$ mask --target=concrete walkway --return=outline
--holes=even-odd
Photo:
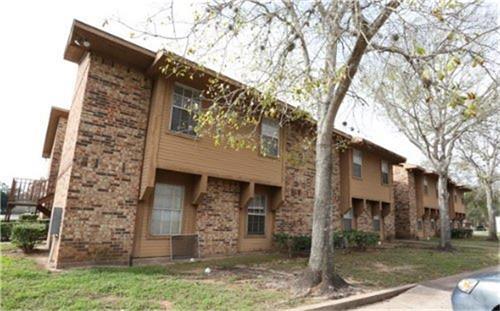
[[[359,308],[354,310],[430,310],[452,310],[451,299],[452,292],[456,285],[461,279],[480,273],[498,271],[500,271],[500,265],[471,272],[464,273],[443,278],[422,283],[400,295],[391,299],[381,302]]]

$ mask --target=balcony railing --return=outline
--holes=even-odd
[[[47,195],[47,180],[42,179],[38,179],[14,178],[11,186],[8,198],[8,204],[11,205],[37,206],[39,204],[39,200],[43,198]]]

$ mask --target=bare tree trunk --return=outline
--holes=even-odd
[[[451,235],[449,215],[449,210],[448,191],[447,186],[448,182],[448,178],[446,174],[439,173],[438,186],[438,202],[440,214],[440,224],[441,228],[440,233],[440,248],[444,250],[452,250],[451,239]]]
[[[348,284],[334,272],[334,266],[332,232],[333,197],[332,182],[339,176],[332,176],[332,137],[331,130],[328,130],[328,126],[318,125],[318,129],[316,144],[316,159],[315,166],[316,170],[315,179],[315,196],[312,229],[312,238],[311,253],[309,259],[308,267],[298,281],[298,288],[310,290],[313,287],[321,283],[321,287],[322,291],[328,291],[339,287],[343,287]]]
[[[486,202],[488,214],[489,224],[489,230],[488,228],[489,233],[488,240],[497,241],[498,241],[497,231],[496,224],[496,208],[493,204],[493,191],[491,185],[492,184],[484,184],[485,191],[486,195]]]

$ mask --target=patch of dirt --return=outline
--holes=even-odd
[[[375,262],[373,265],[374,268],[382,272],[392,273],[393,272],[402,272],[400,271],[409,272],[414,271],[416,270],[416,266],[412,265],[389,266],[385,264],[379,262]]]
[[[191,275],[190,278],[204,283],[236,285],[247,284],[251,284],[256,287],[264,289],[285,290],[290,289],[296,274],[258,267],[237,266],[229,268],[212,268],[212,271],[208,274],[203,273],[201,269],[199,273]]]
[[[160,304],[163,310],[173,310],[174,308],[174,306],[172,302],[165,300],[164,301],[160,301]]]

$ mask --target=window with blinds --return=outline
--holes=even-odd
[[[154,200],[150,223],[150,231],[152,235],[169,235],[180,234],[181,232],[182,211],[184,195],[184,186],[157,183],[155,187]]]
[[[195,132],[196,122],[193,117],[193,111],[201,107],[201,92],[188,87],[183,86],[177,83],[174,87],[173,101],[171,115],[171,129],[172,131],[194,136],[197,134]]]
[[[389,184],[389,164],[388,162],[383,160],[381,163],[381,180],[382,184],[387,185]]]
[[[266,156],[277,157],[279,156],[279,148],[280,128],[278,122],[270,119],[263,119],[261,125],[261,151],[262,155]]]
[[[374,215],[372,221],[373,227],[373,231],[380,231],[380,219],[379,215]]]
[[[352,173],[354,177],[362,178],[362,153],[360,150],[354,149],[353,150],[353,163],[352,167],[353,171]]]
[[[353,213],[351,208],[348,212],[343,215],[342,223],[343,225],[343,229],[346,230],[352,230],[352,225]]]
[[[248,235],[265,235],[265,228],[266,206],[266,195],[255,195],[254,199],[250,203],[247,210],[247,231]]]

